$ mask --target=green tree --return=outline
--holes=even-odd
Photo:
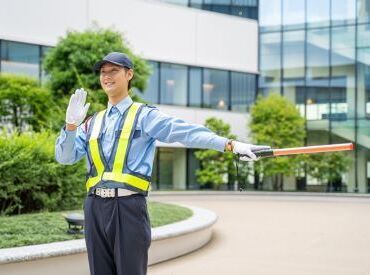
[[[50,75],[48,85],[49,85],[56,99],[66,96],[69,98],[70,93],[77,88],[84,87],[89,93],[91,105],[91,110],[99,110],[106,105],[106,98],[105,94],[101,89],[99,78],[92,68],[95,63],[103,58],[107,53],[115,51],[118,52],[125,52],[132,60],[134,64],[135,74],[132,83],[132,87],[142,91],[145,89],[150,72],[150,68],[146,61],[139,56],[134,54],[123,37],[121,33],[106,29],[103,29],[95,26],[83,32],[73,31],[68,31],[66,37],[59,40],[58,44],[48,52],[44,60],[44,65],[45,71]],[[66,104],[69,102],[62,102]]]
[[[216,189],[221,185],[229,182],[229,176],[235,176],[235,169],[233,165],[233,156],[232,152],[226,153],[219,152],[214,150],[203,149],[201,150],[197,150],[195,153],[196,158],[200,161],[200,166],[201,168],[196,171],[197,181],[202,185],[211,186]],[[237,136],[230,134],[230,125],[217,118],[211,117],[206,120],[205,126],[218,135],[231,139],[235,139]]]
[[[16,129],[19,133],[27,130],[42,131],[40,129],[53,128],[59,120],[53,119],[58,117],[58,107],[51,98],[50,92],[46,89],[39,86],[36,80],[23,76],[19,76],[7,74],[0,74],[0,116],[3,123],[8,124],[11,128]]]
[[[320,182],[327,185],[327,191],[342,191],[342,174],[348,171],[350,166],[351,160],[348,155],[342,152],[329,152],[331,153],[315,154],[306,156],[305,161],[307,164],[307,174],[318,180]]]
[[[258,98],[256,104],[252,107],[250,127],[252,134],[253,141],[257,144],[264,144],[269,145],[273,148],[281,148],[288,147],[303,146],[305,134],[304,121],[295,106],[285,98],[276,94],[271,94],[267,97],[263,98]],[[255,163],[255,169],[264,177],[272,177],[273,190],[283,190],[283,175],[293,175],[302,161],[297,155],[296,157],[290,157],[268,158]]]

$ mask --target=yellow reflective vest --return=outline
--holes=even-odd
[[[103,161],[102,157],[103,155],[99,137],[102,130],[104,117],[106,112],[106,110],[101,111],[94,115],[91,121],[89,134],[87,139],[88,145],[88,156],[90,167],[86,184],[87,191],[105,181],[111,181],[117,183],[121,183],[122,187],[126,187],[135,191],[146,194],[150,186],[150,181],[148,177],[133,172],[127,169],[127,158],[128,152],[139,113],[144,104],[134,102],[128,109],[124,122],[124,123],[118,139],[115,142],[117,147],[113,162],[112,169]]]

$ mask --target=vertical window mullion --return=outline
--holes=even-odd
[[[187,94],[186,99],[187,97],[186,102],[186,106],[189,107],[190,105],[190,71],[191,67],[190,66],[186,66],[187,70],[187,87],[186,92]]]
[[[157,100],[158,104],[161,104],[161,100],[160,102],[161,96],[161,73],[162,75],[161,66],[161,62],[158,62],[158,67],[157,65],[158,71],[158,91]]]
[[[202,66],[201,71],[201,105],[200,103],[202,109],[203,107],[204,109],[204,88],[203,90],[204,84],[204,69]]]
[[[232,109],[232,84],[231,75],[231,71],[228,71],[228,79],[229,83],[228,88],[228,106],[227,108],[230,112]]]
[[[356,16],[355,25],[355,62],[354,60],[355,66],[355,96],[355,106],[354,119],[355,141],[354,139],[355,145],[355,153],[354,151],[355,157],[355,183],[354,192],[358,192],[358,162],[358,132],[358,109],[357,111],[358,103],[358,52],[358,17]],[[357,15],[357,5],[356,5],[355,9],[355,14]]]

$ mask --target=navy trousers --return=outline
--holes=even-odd
[[[150,222],[147,210],[146,199],[143,195],[136,194],[129,196],[110,198],[104,198],[94,195],[88,195],[84,203],[85,223],[85,237],[87,249],[90,272],[91,275],[147,275],[148,250],[151,242],[151,231]]]

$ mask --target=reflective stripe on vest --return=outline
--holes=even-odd
[[[126,158],[130,135],[133,129],[136,116],[141,105],[141,103],[133,103],[130,107],[123,126],[118,143],[117,149],[114,160],[112,172],[107,171],[101,158],[99,149],[98,138],[102,125],[103,118],[105,114],[106,110],[99,112],[96,117],[94,122],[91,136],[89,142],[89,147],[91,154],[91,158],[97,172],[97,176],[89,178],[86,183],[87,192],[92,187],[99,183],[102,180],[109,180],[130,185],[143,191],[148,191],[151,182],[131,174],[123,173],[124,163]]]

